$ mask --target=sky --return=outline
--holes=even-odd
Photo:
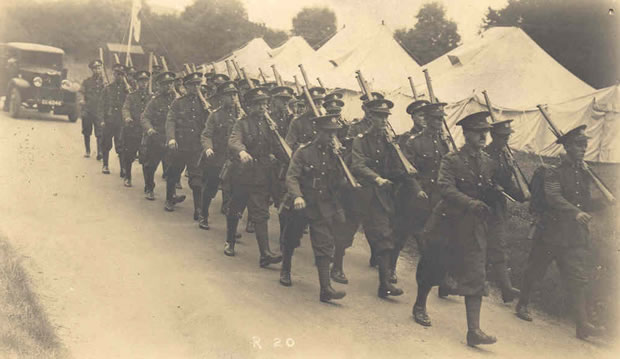
[[[413,27],[415,23],[415,16],[422,4],[434,1],[432,0],[241,0],[246,6],[251,21],[264,23],[270,27],[282,30],[290,30],[293,17],[304,7],[319,6],[327,6],[336,12],[339,27],[351,23],[372,20],[379,22],[383,20],[393,30],[404,27]],[[448,18],[456,22],[458,26],[459,33],[464,41],[475,37],[488,7],[501,8],[507,4],[508,0],[436,0],[445,6]],[[152,6],[167,7],[181,10],[194,0],[146,0]]]

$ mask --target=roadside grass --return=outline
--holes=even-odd
[[[36,358],[47,359],[64,358],[68,356],[66,351],[62,345],[37,298],[31,287],[31,283],[16,253],[7,241],[4,235],[0,234],[0,358]]]

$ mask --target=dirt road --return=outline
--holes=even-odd
[[[433,293],[428,303],[434,326],[426,329],[414,323],[410,313],[415,297],[415,268],[410,260],[399,262],[400,283],[406,295],[388,301],[377,298],[377,272],[369,267],[367,245],[360,238],[346,257],[346,268],[351,284],[345,286],[347,297],[332,305],[318,302],[318,282],[308,238],[304,239],[293,260],[293,288],[278,285],[279,267],[260,269],[254,235],[244,234],[236,257],[230,258],[223,255],[225,221],[219,213],[212,214],[212,231],[201,231],[192,219],[191,203],[182,203],[174,214],[163,212],[164,182],[157,175],[156,202],[143,199],[141,169],[135,169],[133,189],[122,187],[115,156],[111,156],[111,175],[102,175],[99,161],[84,158],[79,123],[73,124],[61,118],[33,114],[34,119],[11,119],[3,112],[0,116],[0,226],[20,254],[48,313],[65,345],[75,358],[346,358],[450,357],[454,358],[499,357],[611,357],[612,348],[576,340],[572,326],[539,317],[532,323],[526,323],[514,317],[512,308],[485,298],[482,316],[483,329],[499,337],[497,345],[475,349],[465,346],[465,315],[461,297],[442,301]],[[271,220],[272,247],[276,249],[277,219]],[[219,196],[213,206],[219,208]]]

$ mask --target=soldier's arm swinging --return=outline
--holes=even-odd
[[[201,143],[204,151],[209,149],[213,149],[213,144],[212,137],[213,137],[216,124],[216,118],[215,111],[208,116],[205,127],[201,134]]]
[[[448,155],[443,158],[440,165],[438,176],[438,183],[442,197],[449,201],[451,204],[455,204],[462,209],[471,209],[480,201],[465,194],[456,187],[457,179],[454,174],[456,173],[456,162],[459,158]]]

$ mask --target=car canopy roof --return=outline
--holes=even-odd
[[[10,47],[25,51],[34,51],[50,53],[63,54],[65,53],[62,49],[55,47],[44,45],[32,43],[16,42],[10,42],[5,45]]]

